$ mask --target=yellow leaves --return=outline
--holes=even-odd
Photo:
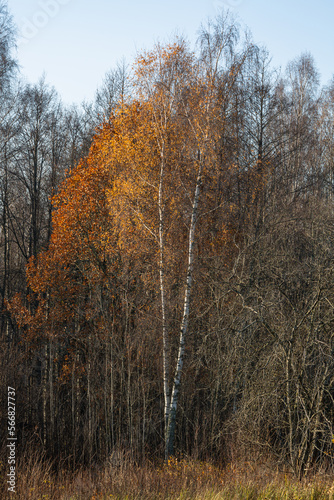
[[[194,63],[194,56],[188,49],[184,40],[179,39],[175,42],[164,46],[157,44],[153,50],[145,52],[139,56],[135,62],[133,69],[135,77],[135,87],[138,94],[144,101],[148,101],[152,98],[163,107],[168,105],[169,98],[174,94],[176,89],[180,89],[185,86],[189,76],[192,74],[192,70]]]
[[[219,468],[207,462],[202,462],[184,458],[179,459],[175,457],[170,457],[167,464],[164,464],[162,470],[164,474],[171,479],[177,481],[180,477],[186,482],[200,484],[207,484],[213,480],[223,482],[224,474]]]
[[[47,328],[63,331],[80,310],[80,321],[93,322],[96,311],[91,307],[93,294],[98,287],[104,287],[111,276],[116,280],[126,266],[136,266],[139,270],[145,261],[155,267],[159,258],[159,217],[163,214],[166,263],[176,276],[182,271],[183,253],[186,246],[195,183],[199,164],[205,156],[204,175],[209,180],[214,191],[217,179],[214,174],[216,155],[215,148],[220,131],[220,110],[213,97],[214,90],[197,71],[193,56],[188,50],[185,43],[180,40],[164,47],[160,46],[138,57],[135,68],[137,91],[136,98],[126,103],[122,102],[113,112],[111,119],[97,130],[88,156],[72,171],[63,184],[58,195],[53,200],[54,211],[52,236],[48,250],[29,263],[27,277],[31,293],[41,303],[36,322],[43,322]],[[211,252],[218,251],[225,245],[225,235],[220,234],[211,244]],[[215,209],[212,197],[206,193],[206,209],[212,213]],[[199,247],[205,251],[205,236]],[[82,296],[87,302],[85,308],[80,301]],[[43,300],[47,293],[48,301]]]

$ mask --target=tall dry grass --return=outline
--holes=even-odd
[[[222,499],[273,500],[334,500],[334,475],[324,474],[299,482],[279,471],[269,464],[257,464],[248,462],[228,465],[223,470],[207,462],[200,462],[189,459],[171,460],[168,465],[148,463],[144,466],[136,465],[124,454],[117,459],[113,456],[103,467],[71,472],[62,469],[55,473],[51,463],[36,454],[30,454],[17,462],[17,471],[16,494],[8,493],[5,462],[1,462],[0,469],[0,500],[12,499],[23,500],[55,500],[160,499],[218,500]]]

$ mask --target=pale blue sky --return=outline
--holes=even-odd
[[[105,73],[124,57],[130,64],[138,50],[152,48],[156,40],[167,40],[176,32],[186,35],[191,40],[195,40],[196,33],[201,23],[218,14],[222,8],[227,9],[239,17],[241,24],[247,26],[253,34],[254,41],[267,47],[273,58],[273,64],[284,67],[288,61],[308,50],[313,55],[322,77],[322,83],[327,83],[334,74],[334,0],[328,0],[138,0],[8,0],[8,6],[21,33],[17,55],[23,75],[31,82],[36,82],[45,71],[47,82],[53,85],[67,104],[92,99]]]

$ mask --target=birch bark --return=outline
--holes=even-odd
[[[175,428],[176,422],[176,414],[180,389],[183,364],[185,352],[185,342],[188,329],[191,292],[193,277],[194,245],[195,243],[195,233],[198,214],[198,207],[199,201],[203,167],[202,158],[200,158],[192,209],[191,220],[189,231],[188,254],[188,261],[186,282],[183,306],[183,313],[181,325],[178,355],[175,374],[172,391],[168,419],[168,423],[166,445],[166,458],[168,461],[168,456],[172,455],[174,451]]]
[[[162,152],[162,157],[160,173],[158,206],[159,212],[159,240],[160,260],[159,264],[160,278],[160,291],[161,299],[162,321],[163,347],[163,375],[164,395],[165,439],[165,443],[167,442],[168,430],[168,426],[170,403],[169,380],[169,343],[166,313],[166,301],[165,278],[164,272],[165,268],[164,257],[164,216],[163,193],[164,167],[165,167],[163,154]],[[165,459],[168,460],[167,447],[166,446]]]

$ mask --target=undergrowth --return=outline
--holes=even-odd
[[[241,464],[230,464],[222,469],[208,462],[201,462],[190,459],[170,460],[168,465],[156,465],[149,463],[141,466],[135,465],[129,460],[109,461],[101,468],[84,469],[71,472],[64,470],[54,474],[52,464],[35,455],[33,455],[17,462],[17,471],[15,493],[8,493],[6,463],[0,462],[0,499],[35,500],[107,500],[113,499],[126,500],[144,499],[195,500],[239,500],[334,500],[334,475],[322,474],[300,481],[275,469],[271,464],[256,464],[248,462]]]

